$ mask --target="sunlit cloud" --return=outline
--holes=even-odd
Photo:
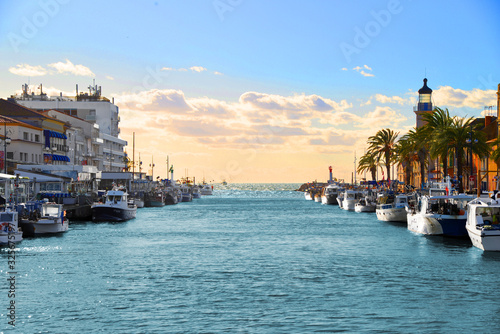
[[[79,76],[95,76],[95,75],[88,67],[81,65],[74,65],[70,60],[66,59],[66,62],[60,62],[49,64],[46,66],[53,68],[58,72],[56,73],[65,74],[71,74]]]
[[[461,108],[462,107],[467,107],[476,109],[491,105],[496,106],[497,102],[496,90],[482,90],[477,88],[467,91],[468,90],[459,89],[448,86],[442,86],[435,90],[434,90],[432,95],[436,105],[441,106]]]
[[[207,69],[203,67],[199,66],[193,66],[189,68],[191,69],[191,70],[195,72],[200,72],[207,71]]]
[[[19,64],[14,67],[9,67],[9,72],[16,75],[23,76],[28,76],[32,77],[39,76],[43,76],[47,74],[47,70],[41,66],[33,66],[26,64]]]
[[[363,67],[359,66],[354,67],[353,70],[357,71],[357,72],[366,77],[374,77],[374,74],[367,72],[368,71],[372,71],[372,68],[367,65],[363,65]],[[367,71],[365,71],[366,69]]]

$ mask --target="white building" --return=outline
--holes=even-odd
[[[76,137],[73,143],[68,143],[69,148],[73,147],[75,152],[80,152],[87,154],[77,161],[91,161],[93,165],[97,164],[99,170],[104,171],[121,172],[126,166],[124,159],[124,148],[128,142],[119,138],[119,111],[117,106],[113,102],[106,98],[101,96],[101,88],[97,86],[89,86],[89,93],[79,93],[77,85],[75,97],[58,96],[54,97],[49,97],[40,90],[39,96],[29,92],[27,85],[23,85],[23,93],[19,96],[13,96],[17,103],[31,109],[44,112],[51,110],[57,110],[67,115],[79,118],[92,124],[97,124],[100,132],[99,136],[95,137],[95,132],[91,137],[91,144],[86,146],[84,141],[86,136],[82,124],[75,126],[83,130],[74,130],[73,132]],[[78,147],[79,142],[82,146]],[[77,147],[74,146],[76,142]]]

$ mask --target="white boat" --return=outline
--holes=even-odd
[[[466,226],[467,231],[471,241],[474,246],[485,251],[500,251],[500,224],[498,224],[500,219],[500,203],[499,194],[496,194],[495,199],[487,198],[477,198],[468,203],[468,212]]]
[[[21,230],[18,225],[18,212],[10,209],[6,209],[6,211],[0,212],[0,246],[9,246],[10,244],[17,243],[21,242],[23,238],[23,234]]]
[[[109,191],[106,194],[104,203],[94,203],[92,206],[92,221],[110,221],[114,222],[132,219],[136,217],[137,206],[132,202],[134,201],[128,202],[128,194],[126,189],[120,187]]]
[[[322,195],[322,203],[325,204],[336,205],[338,204],[337,199],[337,198],[339,191],[339,187],[336,183],[328,185],[325,189],[324,187],[324,191]]]
[[[354,211],[357,212],[375,212],[376,208],[376,200],[373,195],[369,194],[359,199],[359,201],[355,204]]]
[[[193,200],[193,195],[192,197],[191,189],[188,185],[184,184],[182,184],[180,188],[182,195],[182,202],[189,202]]]
[[[320,203],[322,202],[321,196],[322,198],[322,196],[320,192],[318,192],[314,194],[314,201]]]
[[[209,184],[203,184],[203,186],[200,190],[200,194],[204,196],[209,195],[213,195],[213,186],[212,186]]]
[[[336,199],[338,204],[340,208],[343,208],[343,203],[345,191],[341,191],[343,192],[339,192]]]
[[[354,211],[355,205],[359,200],[361,198],[362,194],[360,191],[356,190],[346,190],[344,193],[344,197],[342,203],[342,209],[350,211]]]
[[[407,222],[407,212],[406,208],[409,206],[409,202],[411,201],[415,202],[417,197],[413,194],[404,193],[394,196],[394,194],[387,194],[381,193],[377,198],[377,204],[376,211],[377,219],[383,221],[403,222]]]
[[[191,192],[193,199],[197,199],[201,198],[201,194],[200,189],[197,185],[192,185],[191,188]]]
[[[42,203],[41,212],[41,216],[37,220],[28,222],[32,225],[33,233],[36,236],[42,235],[51,234],[63,233],[67,231],[69,227],[69,220],[65,216],[65,211],[63,207],[63,204],[59,204],[50,202]]]
[[[137,207],[138,208],[142,208],[145,206],[144,193],[143,191],[138,191],[133,193],[132,192],[131,196],[133,199],[134,203]]]
[[[442,235],[456,237],[467,237],[466,225],[467,215],[467,203],[474,199],[474,196],[461,194],[459,195],[447,195],[435,196],[425,195],[420,198],[417,206],[409,207],[407,215],[408,229],[416,233],[427,235]]]

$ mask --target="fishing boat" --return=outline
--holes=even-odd
[[[321,203],[322,202],[321,197],[322,197],[321,192],[316,192],[314,195],[314,201],[318,203]]]
[[[144,197],[144,206],[147,207],[162,207],[165,205],[164,192],[159,189],[155,189],[151,191],[146,193]]]
[[[466,223],[467,219],[467,203],[473,200],[475,196],[461,194],[459,195],[441,195],[435,196],[425,195],[420,198],[417,206],[412,206],[408,207],[407,220],[408,223],[407,228],[416,233],[427,235],[440,235],[456,237],[467,237]]]
[[[132,200],[133,198],[134,204],[138,207],[136,208],[141,208],[145,207],[144,191],[136,191],[131,194]]]
[[[391,192],[387,193],[379,193],[377,199],[377,204],[376,211],[377,219],[382,221],[403,222],[407,222],[407,212],[406,208],[408,207],[410,202],[416,202],[416,198],[415,194],[403,193],[396,195]]]
[[[339,188],[338,184],[333,183],[335,184],[330,184],[325,188],[324,189],[322,196],[322,202],[323,204],[336,205],[338,204],[337,199],[338,194],[339,192]]]
[[[373,193],[370,192],[364,196],[363,195],[355,205],[354,210],[356,212],[375,212],[376,208],[376,199]]]
[[[0,212],[0,247],[9,246],[9,244],[21,242],[23,238],[23,234],[22,230],[18,227],[18,212],[7,208],[6,211]]]
[[[202,186],[202,188],[200,190],[201,195],[205,196],[209,195],[213,195],[213,186],[212,186],[209,184],[204,183]]]
[[[106,193],[105,200],[103,203],[95,203],[92,207],[92,221],[110,221],[112,222],[125,221],[136,217],[137,206],[132,202],[134,201],[128,202],[128,194],[125,188],[120,187],[118,188],[114,188]]]
[[[342,203],[342,209],[350,211],[354,211],[355,207],[355,205],[359,200],[361,198],[362,194],[361,192],[357,190],[349,189],[344,192],[344,197]]]
[[[182,202],[191,202],[193,198],[190,187],[187,186],[189,185],[183,184],[180,188],[182,195]]]
[[[196,185],[192,185],[191,187],[191,191],[193,199],[197,199],[201,198],[200,188]]]
[[[179,200],[178,202],[177,190],[179,189],[170,186],[166,188],[164,192],[164,199],[165,205],[173,205],[178,204]]]
[[[63,233],[69,230],[69,221],[66,216],[63,204],[61,204],[45,201],[47,202],[42,203],[39,214],[37,213],[36,217],[32,217],[31,219],[25,219],[21,220],[20,225],[22,228],[25,237],[39,236]]]
[[[474,246],[485,251],[500,251],[500,226],[499,222],[500,218],[500,194],[496,193],[494,198],[484,198],[480,197],[475,199],[468,203],[468,211],[466,225],[466,229],[473,245]]]

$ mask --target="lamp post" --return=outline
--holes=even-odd
[[[152,164],[151,162],[150,166],[152,170],[152,173],[151,178],[153,182],[154,179],[154,167],[155,165],[153,161],[153,155],[152,158]]]
[[[7,127],[6,129],[7,120],[4,119],[4,174],[7,174],[7,144],[11,144],[11,140],[8,136],[7,138]]]

